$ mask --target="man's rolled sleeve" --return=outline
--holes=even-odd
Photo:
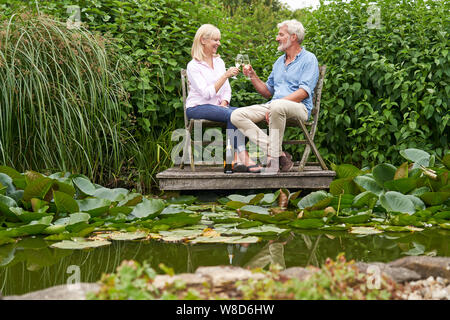
[[[270,91],[271,95],[275,94],[274,93],[274,77],[273,70],[269,76],[268,80],[266,82],[266,86],[269,91]]]
[[[312,57],[308,63],[306,63],[301,75],[301,77],[299,85],[299,90],[300,88],[304,90],[308,93],[308,97],[312,97],[313,91],[314,88],[318,80],[319,74],[318,62],[316,58]]]

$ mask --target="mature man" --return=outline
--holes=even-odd
[[[279,31],[276,39],[279,44],[278,50],[286,53],[276,60],[267,82],[261,80],[250,65],[243,69],[243,73],[251,78],[252,83],[256,90],[264,97],[268,99],[272,97],[270,102],[237,109],[232,113],[231,118],[232,123],[251,140],[256,143],[266,152],[268,161],[265,172],[289,171],[293,166],[290,155],[282,151],[282,142],[287,119],[293,119],[300,121],[307,121],[313,108],[312,97],[319,75],[318,62],[316,56],[301,46],[305,32],[303,25],[298,20],[288,20],[278,24]],[[265,118],[269,125],[269,137],[255,124],[264,120]]]

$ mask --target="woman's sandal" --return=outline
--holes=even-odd
[[[260,173],[262,168],[258,165],[257,164],[253,165],[247,166],[247,172],[252,173]],[[249,170],[252,168],[260,168],[257,170]]]
[[[233,167],[233,172],[248,172],[248,170],[247,166],[246,166],[242,163],[236,163]]]

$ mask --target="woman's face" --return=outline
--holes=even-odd
[[[220,45],[220,35],[215,35],[207,39],[202,39],[203,48],[203,52],[207,55],[213,55],[217,53],[217,50]]]

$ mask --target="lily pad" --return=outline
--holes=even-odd
[[[415,189],[417,184],[417,179],[413,178],[402,178],[395,180],[391,180],[384,182],[384,185],[385,189],[392,191],[397,191],[403,194],[405,194]]]
[[[317,229],[322,227],[326,224],[325,223],[322,219],[297,219],[290,223],[289,225],[295,228],[304,229]]]
[[[354,182],[364,189],[365,190],[370,191],[378,196],[380,196],[383,192],[383,188],[378,184],[374,178],[367,175],[361,175],[363,176],[358,176],[354,178]]]
[[[77,203],[81,212],[85,212],[90,214],[92,217],[96,217],[104,214],[108,211],[110,204],[111,206],[111,201],[106,199],[88,198],[80,200],[76,200]]]
[[[298,207],[301,209],[307,209],[318,210],[323,209],[329,205],[333,198],[334,197],[330,194],[322,190],[318,191],[316,191],[309,194],[301,199],[298,203]]]
[[[74,199],[66,193],[58,191],[53,191],[53,196],[56,207],[57,207],[58,213],[70,213],[79,212],[80,210],[78,204],[75,199]]]
[[[77,176],[79,177],[74,177],[72,180],[75,185],[82,193],[86,195],[91,196],[94,194],[96,189],[92,182],[87,179],[83,177]]]
[[[149,199],[143,198],[142,202],[135,206],[135,207],[131,213],[132,216],[143,219],[143,218],[148,219],[149,219],[153,218],[157,216],[162,212],[165,207],[165,204],[163,200],[159,199]]]
[[[137,231],[133,232],[115,232],[108,235],[108,238],[112,240],[122,240],[120,241],[127,240],[134,240],[139,239],[146,238],[148,234],[147,232],[140,231]]]
[[[122,188],[118,188],[112,189],[102,187],[95,190],[93,197],[101,199],[106,199],[112,202],[118,202],[124,200],[129,193],[130,192],[126,189]]]
[[[412,214],[416,211],[413,202],[406,196],[398,192],[393,191],[389,191],[380,197],[380,202],[383,207],[389,212],[396,212]]]
[[[444,203],[450,196],[450,192],[425,192],[427,193],[423,193],[420,197],[427,205],[434,206],[440,205]]]
[[[70,249],[72,250],[81,249],[96,248],[102,246],[109,245],[112,243],[111,242],[104,240],[96,240],[92,241],[83,239],[78,239],[80,240],[65,240],[53,244],[49,247],[61,249]]]
[[[173,204],[183,204],[190,205],[196,201],[197,199],[197,197],[188,195],[182,195],[184,196],[174,197],[170,199],[166,201],[168,202],[166,203]]]
[[[373,227],[351,227],[349,231],[349,233],[356,234],[365,234],[363,235],[378,234],[384,232]]]
[[[377,165],[373,168],[372,173],[373,177],[380,187],[384,188],[384,183],[388,181],[393,180],[397,169],[396,167],[392,165],[387,163]]]

